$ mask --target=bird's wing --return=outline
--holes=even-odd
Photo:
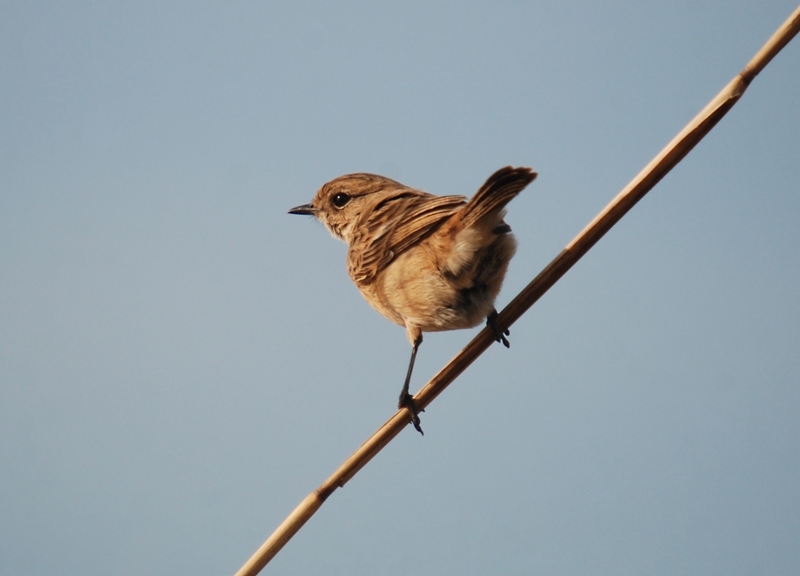
[[[432,233],[446,220],[459,211],[466,203],[466,198],[462,196],[438,196],[411,189],[406,189],[383,200],[365,216],[355,232],[348,255],[348,270],[351,277],[357,284],[368,284],[397,257]]]

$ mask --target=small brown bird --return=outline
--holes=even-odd
[[[422,434],[419,417],[408,389],[417,351],[422,341],[422,333],[474,327],[484,321],[494,330],[497,341],[508,347],[508,329],[503,333],[496,327],[494,301],[501,287],[509,262],[517,248],[510,226],[504,222],[505,206],[538,175],[527,168],[505,167],[494,173],[468,202],[464,196],[438,196],[407,187],[393,180],[378,175],[363,173],[345,175],[324,184],[311,203],[293,208],[288,213],[312,215],[321,221],[332,234],[349,245],[347,260],[349,275],[370,305],[390,320],[405,327],[412,346],[411,358],[399,402],[399,408],[408,407],[414,426]]]

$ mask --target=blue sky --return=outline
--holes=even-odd
[[[0,574],[233,574],[290,511],[392,414],[410,352],[404,331],[369,308],[346,275],[345,246],[310,219],[285,214],[335,176],[354,171],[376,172],[432,193],[470,195],[501,165],[532,165],[540,177],[509,206],[508,220],[520,244],[497,304],[502,307],[734,76],[796,7],[791,1],[717,2],[286,3],[24,2],[0,7]],[[266,569],[274,574],[775,574],[796,572],[800,563],[800,134],[800,42],[796,39],[770,64],[716,129],[511,329],[511,349],[493,346],[423,414],[424,438],[409,428],[328,502]],[[471,338],[475,330],[427,335],[418,357],[411,389],[417,390]]]

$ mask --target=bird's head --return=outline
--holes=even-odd
[[[336,237],[350,244],[355,230],[363,214],[367,214],[378,206],[382,201],[395,195],[399,191],[406,189],[402,184],[382,176],[366,173],[356,173],[341,176],[325,184],[319,189],[311,203],[295,207],[289,210],[289,214],[314,215]]]

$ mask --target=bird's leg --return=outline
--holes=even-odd
[[[491,313],[487,317],[486,324],[492,329],[496,342],[502,342],[505,347],[509,348],[510,344],[506,336],[510,335],[510,331],[507,327],[503,332],[498,328],[497,323],[498,312],[493,308]]]
[[[410,380],[418,348],[422,341],[422,335],[420,331],[420,335],[414,339],[411,357],[407,373],[399,399],[398,409],[408,408],[412,417],[411,422],[417,431],[424,435],[420,425],[420,421],[413,397],[409,394],[409,388]]]

